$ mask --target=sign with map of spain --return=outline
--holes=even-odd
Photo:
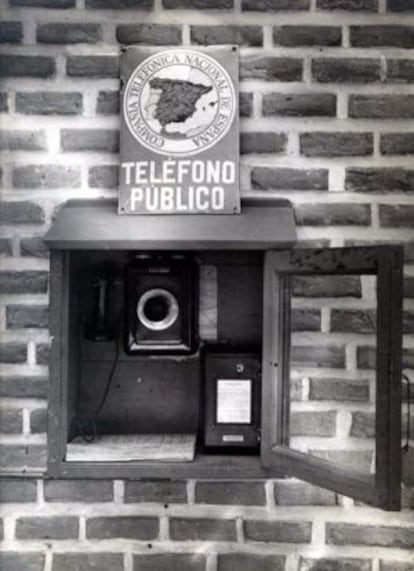
[[[239,177],[238,48],[233,45],[211,49],[174,48],[159,52],[136,47],[127,47],[121,57],[121,151],[119,214],[236,214],[240,212]]]

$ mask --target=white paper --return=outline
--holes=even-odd
[[[252,381],[249,379],[219,379],[217,382],[217,396],[216,419],[217,423],[236,424],[251,424],[251,419]]]
[[[86,443],[79,437],[68,443],[66,461],[132,461],[136,460],[149,461],[193,461],[195,453],[196,434],[144,434],[134,435],[101,435],[92,443]]]

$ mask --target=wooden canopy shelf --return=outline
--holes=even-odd
[[[241,214],[229,215],[158,215],[118,216],[116,201],[110,200],[89,201],[83,200],[68,201],[61,211],[43,240],[52,249],[77,250],[89,249],[110,250],[167,250],[171,251],[186,250],[261,250],[290,248],[296,241],[296,233],[293,208],[288,200],[244,200]]]

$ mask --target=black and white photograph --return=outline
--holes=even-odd
[[[414,571],[414,0],[0,0],[0,571]]]

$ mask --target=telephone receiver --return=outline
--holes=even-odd
[[[104,270],[98,270],[93,273],[92,280],[92,318],[86,329],[85,336],[87,339],[95,341],[109,341],[114,339],[114,333],[109,324],[109,295],[111,284],[111,279],[108,272]]]

